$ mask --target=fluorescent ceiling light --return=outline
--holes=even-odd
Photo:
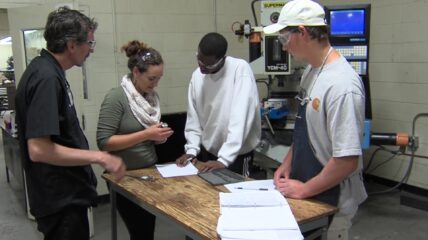
[[[11,44],[12,43],[12,39],[9,35],[9,37],[6,37],[2,39],[0,39],[0,44],[3,45]]]

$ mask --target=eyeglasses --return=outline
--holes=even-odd
[[[96,41],[94,40],[90,40],[86,42],[88,43],[91,50],[95,50],[94,49],[96,45]]]
[[[199,60],[198,56],[198,52],[196,55],[199,66],[200,66],[208,70],[213,70],[217,68],[225,58],[227,56],[224,56],[221,58],[215,63],[211,65],[207,65],[200,60]]]
[[[281,32],[278,36],[278,39],[281,43],[283,46],[288,44],[290,40],[292,34],[298,31],[287,31],[282,33]]]

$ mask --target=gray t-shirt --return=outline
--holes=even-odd
[[[363,139],[363,129],[365,116],[365,96],[364,86],[360,78],[343,56],[330,64],[326,64],[322,69],[308,67],[304,73],[302,79],[301,88],[306,90],[311,99],[306,110],[306,115],[308,130],[308,134],[316,156],[319,161],[324,165],[333,157],[359,156],[359,167],[355,172],[341,183],[341,193],[339,201],[339,207],[341,212],[345,213],[356,208],[367,196],[362,179],[362,151],[361,146]]]
[[[97,130],[97,141],[98,147],[102,150],[109,138],[114,135],[127,134],[137,132],[145,129],[138,121],[133,114],[130,108],[128,100],[122,87],[118,87],[111,90],[107,93],[101,106]],[[112,152],[112,153],[121,157],[129,170],[147,167],[151,166],[156,163],[157,159],[153,141],[145,141],[123,150]]]

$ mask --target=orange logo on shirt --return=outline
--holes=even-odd
[[[315,111],[318,111],[318,109],[320,105],[320,99],[316,98],[312,100],[312,106]]]

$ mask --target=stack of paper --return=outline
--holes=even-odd
[[[220,193],[220,206],[221,214],[218,221],[217,228],[217,232],[222,240],[281,240],[285,239],[294,240],[301,240],[303,237],[297,223],[285,198],[277,190],[271,190],[267,191],[238,192],[230,193]]]

